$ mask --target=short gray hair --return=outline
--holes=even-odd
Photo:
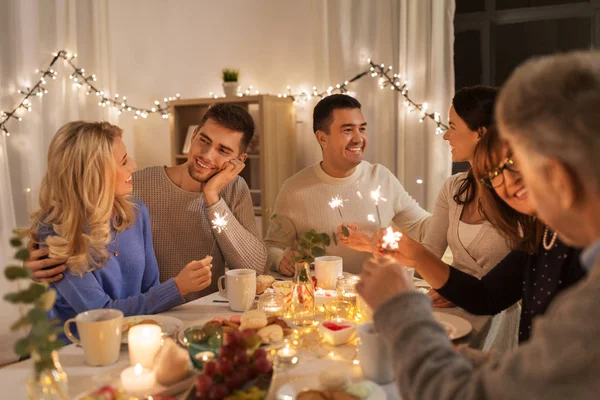
[[[504,136],[517,136],[535,151],[546,157],[557,159],[573,170],[579,179],[600,185],[600,51],[580,51],[531,59],[520,66],[514,71],[501,90],[497,104],[496,113]]]

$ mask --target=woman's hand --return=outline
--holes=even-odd
[[[357,223],[345,223],[337,227],[337,241],[345,246],[357,251],[371,253],[375,252],[376,248],[374,242],[375,236],[372,231],[367,230]],[[344,228],[347,229],[348,237],[344,233]]]
[[[174,279],[175,282],[182,296],[192,292],[200,291],[206,288],[210,285],[212,276],[211,270],[213,257],[207,255],[203,260],[193,261],[187,264],[179,274]]]

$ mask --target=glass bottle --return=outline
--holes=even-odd
[[[306,262],[299,262],[295,264],[295,271],[294,283],[292,293],[291,309],[292,313],[293,323],[298,326],[305,326],[313,323],[315,316],[315,309],[314,286],[310,273],[310,265]]]

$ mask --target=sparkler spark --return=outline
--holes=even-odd
[[[339,207],[343,207],[343,204],[344,200],[338,195],[334,197],[333,197],[329,203],[328,202],[329,206],[333,209],[337,209]]]
[[[216,212],[214,213],[215,219],[211,220],[212,226],[212,228],[216,230],[218,232],[216,233],[221,233],[225,228],[228,222],[226,218],[228,214],[227,213],[222,216],[218,213]]]
[[[382,238],[382,247],[385,249],[389,248],[392,249],[397,249],[398,247],[398,243],[402,237],[402,234],[399,232],[395,232],[392,227],[387,227],[386,232],[386,233]]]
[[[373,222],[377,221],[376,220],[375,217],[371,214],[370,213],[367,217],[368,221]]]
[[[359,191],[356,192],[356,193],[360,200],[364,199],[363,198],[362,193]]]
[[[387,200],[386,198],[382,197],[380,192],[381,186],[380,184],[375,191],[371,191],[371,197],[375,202],[376,207],[379,203],[379,201],[383,201],[386,202]]]

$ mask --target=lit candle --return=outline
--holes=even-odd
[[[200,352],[195,355],[196,360],[201,361],[205,363],[212,360],[214,357],[214,353],[213,353],[209,351],[202,351],[204,352]]]
[[[123,388],[127,393],[134,394],[149,394],[148,391],[152,390],[156,382],[155,372],[147,368],[144,368],[141,364],[137,364],[133,367],[129,367],[123,370],[120,375]]]
[[[290,345],[286,345],[285,347],[277,351],[277,354],[279,362],[283,363],[292,364],[296,364],[298,361],[296,350],[293,349],[288,346]]]
[[[128,342],[129,356],[131,365],[141,364],[143,367],[152,368],[154,359],[162,344],[162,329],[159,325],[142,324],[130,328],[128,336]]]

